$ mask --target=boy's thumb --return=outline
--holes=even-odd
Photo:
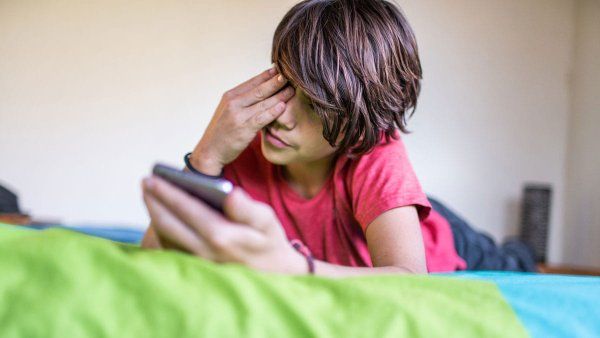
[[[271,221],[274,216],[274,214],[271,208],[263,203],[254,200],[241,188],[235,187],[225,200],[224,207],[224,215],[231,221],[237,223],[245,224],[262,230]]]

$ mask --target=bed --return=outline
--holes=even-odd
[[[0,224],[0,337],[187,337],[400,337],[600,337],[600,277],[589,277],[493,272],[465,272],[424,276],[378,276],[331,279],[312,276],[284,276],[260,273],[238,265],[220,265],[176,252],[142,250],[135,244],[141,237],[141,231],[129,229],[50,228],[40,231]]]

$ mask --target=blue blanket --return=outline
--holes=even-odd
[[[473,278],[489,280],[497,284],[502,293],[527,329],[532,337],[600,337],[600,277],[588,277],[564,275],[549,275],[526,273],[496,272],[458,272],[450,275],[459,278]]]

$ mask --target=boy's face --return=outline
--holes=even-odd
[[[331,157],[335,154],[336,149],[329,144],[322,135],[323,129],[321,120],[313,110],[310,100],[306,97],[301,89],[296,86],[296,93],[287,103],[284,113],[268,126],[262,129],[261,134],[261,146],[262,152],[266,159],[274,164],[285,165],[292,163],[307,163]],[[283,143],[274,139],[273,135],[280,139]]]

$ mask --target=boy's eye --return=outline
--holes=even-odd
[[[296,89],[296,85],[293,83],[291,83],[288,85],[296,90],[296,94],[300,99],[302,101],[312,110],[314,111],[315,108],[313,103],[306,95],[301,89]]]

